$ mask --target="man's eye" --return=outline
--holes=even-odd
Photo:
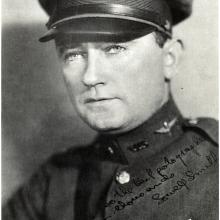
[[[64,55],[64,61],[67,62],[75,61],[76,60],[84,57],[86,55],[82,52],[70,52],[72,53],[68,53]]]
[[[119,45],[113,45],[111,46],[110,46],[106,48],[105,49],[106,52],[110,54],[117,54],[125,50],[126,50],[126,48]]]

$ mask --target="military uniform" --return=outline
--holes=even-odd
[[[24,219],[73,220],[97,219],[127,220],[131,219],[141,220],[145,219],[182,220],[211,220],[218,219],[218,150],[217,146],[218,138],[217,122],[213,119],[205,118],[190,120],[183,119],[172,99],[147,121],[139,127],[127,133],[116,136],[100,136],[91,146],[69,150],[51,157],[47,163],[42,166],[38,173],[34,175],[28,184],[18,191],[3,210],[3,219]]]
[[[147,121],[135,129],[120,135],[100,135],[94,143],[86,147],[75,148],[51,157],[31,179],[29,183],[18,191],[3,209],[3,219],[42,220],[98,220],[102,219],[117,220],[141,220],[145,219],[164,220],[213,220],[218,219],[218,130],[216,120],[205,118],[194,120],[186,120],[182,117],[171,98],[170,100]],[[168,38],[172,38],[172,26],[178,23],[190,15],[191,11],[191,1],[186,0],[75,0],[40,0],[41,4],[50,16],[47,26],[49,31],[39,40],[43,42],[71,33],[71,40],[90,41],[114,41],[127,40],[142,36],[157,30]]]

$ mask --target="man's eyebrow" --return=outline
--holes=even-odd
[[[83,47],[83,45],[79,43],[60,43],[62,44],[57,44],[58,48],[69,49],[71,49]]]
[[[66,49],[74,48],[82,46],[82,42],[76,41],[75,39],[69,38],[57,38],[55,41],[57,47],[68,48]]]
[[[72,43],[68,44],[56,44],[56,46],[59,56],[61,56],[66,53],[69,51],[67,50],[78,50],[83,47],[82,44],[78,43]]]
[[[128,41],[122,42],[119,41],[115,42],[107,42],[99,43],[101,44],[97,46],[101,48],[115,45],[127,46],[130,46],[135,44],[135,42],[133,41]]]
[[[72,50],[77,49],[81,49],[86,48],[86,45],[87,43],[67,41],[65,42],[59,41],[61,42],[56,42],[57,49],[58,49],[61,54],[67,50],[72,49]],[[128,46],[136,44],[136,41],[134,40],[130,41],[128,41],[122,42],[118,41],[110,42],[112,41],[106,42],[96,42],[95,45],[96,48],[103,48],[108,47],[114,45]]]

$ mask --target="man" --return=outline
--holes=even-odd
[[[183,118],[176,107],[171,95],[170,86],[170,81],[175,74],[182,48],[181,40],[172,39],[172,26],[178,23],[189,16],[191,12],[191,1],[147,0],[130,1],[98,0],[57,0],[39,0],[42,6],[51,17],[47,25],[49,31],[39,40],[43,42],[54,39],[63,71],[64,78],[71,100],[79,115],[87,124],[100,133],[96,141],[90,146],[83,148],[71,149],[64,153],[55,155],[33,176],[29,183],[18,191],[3,210],[3,219],[55,219],[59,220],[80,219],[192,219],[218,219],[218,174],[217,123],[212,119],[204,118],[189,120]]]

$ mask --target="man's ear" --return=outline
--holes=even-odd
[[[163,48],[163,57],[164,71],[164,75],[166,80],[171,80],[177,73],[177,69],[181,56],[183,49],[183,42],[177,39],[172,39],[167,41],[166,42]]]

